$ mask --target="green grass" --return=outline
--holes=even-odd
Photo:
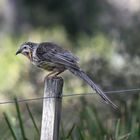
[[[120,106],[120,112],[118,113],[114,112],[113,116],[106,117],[102,117],[102,115],[106,115],[106,112],[102,112],[102,113],[93,106],[94,105],[89,105],[81,106],[81,111],[79,111],[79,119],[80,120],[75,123],[69,122],[71,126],[69,129],[65,129],[66,126],[64,125],[63,120],[64,118],[61,119],[62,121],[60,129],[60,139],[63,140],[139,140],[140,138],[140,132],[139,105],[139,100],[133,104],[129,105],[125,104]],[[8,128],[11,132],[11,136],[14,140],[19,139],[17,140],[21,139],[26,140],[30,138],[29,133],[27,135],[26,130],[26,128],[25,123],[22,118],[22,114],[20,110],[20,106],[15,98],[15,106],[17,114],[17,119],[19,122],[18,128],[20,129],[20,137],[17,131],[16,133],[17,129],[13,126],[7,114],[3,114],[6,121]],[[40,134],[39,125],[38,127],[35,121],[36,120],[36,116],[32,114],[32,112],[28,104],[26,104],[27,113],[28,113],[30,120],[30,122],[33,127],[30,131],[32,134],[32,136],[36,137],[36,140],[39,140]],[[32,130],[34,129],[35,131]]]

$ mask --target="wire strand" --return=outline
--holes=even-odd
[[[119,94],[117,93],[121,94],[124,94],[128,92],[131,92],[131,94],[134,94],[134,92],[137,93],[135,92],[139,93],[136,91],[140,91],[140,88],[136,88],[134,89],[130,89],[118,90],[110,91],[106,91],[103,93],[110,94],[115,94],[113,93],[117,94],[115,93]],[[42,100],[50,98],[57,98],[55,97],[51,96],[53,97],[38,97],[34,98],[22,99],[17,99],[18,103],[26,102],[33,101]],[[93,93],[84,93],[74,94],[76,93],[70,94],[65,94],[60,97],[64,97],[65,99],[65,97],[80,96],[90,96],[95,94],[95,92]],[[8,101],[4,101],[0,102],[0,105],[5,104],[10,104],[15,103],[14,100],[6,100]]]

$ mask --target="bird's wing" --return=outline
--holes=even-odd
[[[78,62],[78,58],[76,57],[70,52],[66,50],[65,50],[57,45],[53,43],[49,42],[43,42],[45,43],[41,43],[38,47],[36,51],[37,56],[41,59],[45,61],[49,61],[50,62],[59,64],[63,65],[67,67],[71,67],[77,69],[79,69],[77,62]]]

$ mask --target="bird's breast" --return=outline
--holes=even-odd
[[[37,66],[38,67],[44,69],[48,71],[54,71],[52,70],[56,68],[56,64],[50,62],[44,61],[34,57],[32,61],[33,65]]]

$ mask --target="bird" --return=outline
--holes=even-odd
[[[91,79],[80,67],[78,63],[79,60],[78,57],[74,56],[72,52],[71,52],[52,42],[44,42],[38,43],[27,41],[29,42],[26,42],[22,43],[16,53],[16,55],[21,54],[27,57],[33,64],[34,65],[40,68],[51,72],[46,76],[47,78],[52,77],[56,77],[63,72],[67,70],[69,70],[71,73],[85,81],[92,89],[98,93],[103,100],[108,104],[109,104],[115,109],[117,109],[119,107],[115,104],[114,104],[98,85],[94,83]]]

